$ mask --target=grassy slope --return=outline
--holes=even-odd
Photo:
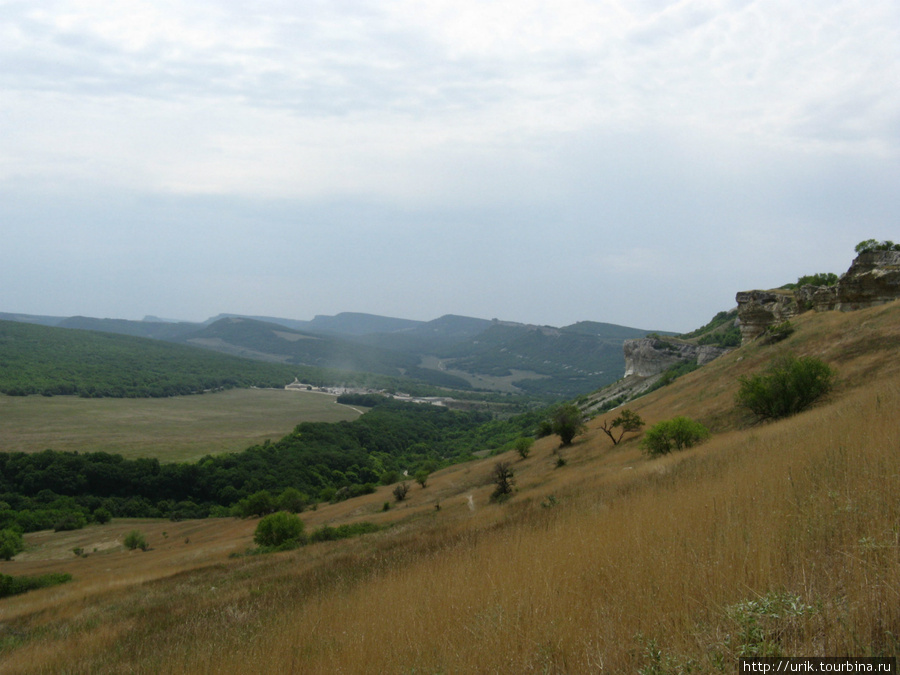
[[[693,672],[734,672],[736,655],[764,645],[789,655],[895,655],[900,647],[900,459],[896,411],[900,406],[900,303],[851,314],[809,314],[797,319],[798,333],[781,345],[743,348],[630,405],[650,423],[682,413],[704,421],[717,433],[699,448],[655,461],[642,457],[635,438],[613,449],[594,423],[565,455],[569,465],[555,470],[555,439],[540,439],[529,459],[515,463],[520,492],[501,507],[488,504],[490,460],[443,470],[424,491],[415,485],[408,503],[382,514],[388,490],[303,515],[308,527],[357,519],[398,523],[391,530],[349,541],[318,545],[287,554],[232,560],[225,553],[246,547],[255,523],[238,521],[147,525],[152,551],[143,554],[114,549],[82,559],[48,560],[52,535],[29,535],[28,543],[49,547],[0,566],[0,572],[71,571],[73,583],[6,600],[3,604],[2,658],[13,671],[124,672],[306,672],[634,672],[657,664],[656,672],[677,672],[677,666],[693,663]],[[830,400],[802,415],[770,425],[747,427],[731,406],[738,375],[756,370],[781,348],[819,356],[837,367],[842,381]],[[773,595],[785,592],[813,608],[799,615],[764,613],[752,624],[731,607]],[[64,536],[121,539],[129,525],[123,523]],[[648,641],[653,639],[661,650],[655,663]],[[183,540],[174,528],[194,528]]]
[[[337,404],[333,396],[311,392],[276,390],[236,389],[218,393],[157,399],[86,399],[75,397],[16,397],[0,396],[0,451],[38,452],[48,448],[60,451],[105,452],[120,454],[128,458],[153,456],[163,461],[191,461],[206,455],[241,451],[253,444],[282,437],[303,421],[332,422],[355,419],[359,415],[353,408]]]

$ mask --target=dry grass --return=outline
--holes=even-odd
[[[650,422],[683,413],[708,422],[717,432],[711,441],[695,449],[652,461],[640,455],[635,438],[613,449],[595,426],[564,453],[569,464],[555,470],[554,440],[542,439],[527,460],[514,462],[520,492],[504,506],[488,504],[491,459],[439,472],[424,490],[414,485],[407,504],[380,512],[390,490],[304,514],[309,526],[358,519],[395,523],[391,529],[354,540],[322,544],[280,555],[229,559],[226,552],[246,546],[253,522],[156,523],[156,527],[191,528],[191,545],[161,544],[145,554],[117,551],[73,561],[55,560],[51,554],[0,565],[0,572],[37,569],[71,571],[77,578],[71,584],[2,601],[1,660],[4,672],[328,673],[611,672],[734,672],[736,655],[755,651],[791,655],[896,655],[900,647],[900,452],[900,371],[896,358],[899,306],[845,315],[811,315],[800,319],[796,336],[776,347],[820,355],[838,368],[842,384],[827,403],[787,421],[747,428],[732,410],[736,376],[762,366],[773,352],[751,345],[632,405]]]
[[[48,448],[60,451],[102,451],[120,454],[129,458],[152,456],[164,461],[193,461],[205,455],[240,451],[255,443],[282,437],[303,421],[335,422],[355,419],[360,414],[350,407],[337,404],[333,396],[316,393],[280,390],[238,389],[212,394],[154,399],[87,399],[66,396],[46,397],[18,397],[0,396],[0,413],[3,423],[0,433],[0,451],[38,452]]]

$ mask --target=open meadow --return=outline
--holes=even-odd
[[[26,552],[0,565],[2,574],[72,573],[73,582],[0,601],[0,671],[18,673],[532,673],[734,673],[737,655],[896,656],[900,648],[900,462],[900,302],[850,314],[807,314],[795,320],[796,333],[782,344],[745,346],[628,405],[650,425],[683,414],[707,424],[713,438],[697,447],[653,460],[641,452],[636,434],[614,447],[600,430],[601,415],[569,448],[559,449],[556,436],[539,439],[526,460],[511,452],[433,473],[425,489],[413,484],[407,500],[383,511],[392,489],[383,486],[375,493],[302,513],[307,528],[366,520],[389,527],[371,534],[270,555],[232,556],[249,548],[256,520],[119,521],[74,532],[28,534]],[[834,393],[807,412],[770,424],[753,424],[733,407],[739,376],[757,371],[775,355],[786,350],[823,359],[839,372]],[[506,504],[491,503],[491,469],[499,458],[512,462],[517,490]],[[128,529],[144,530],[151,548],[146,552],[125,550],[121,543]],[[88,557],[75,557],[73,547],[83,547]]]
[[[36,396],[22,397],[0,396],[0,452],[38,452],[48,448],[59,451],[104,452],[120,454],[127,458],[155,457],[162,461],[194,461],[205,455],[240,451],[254,444],[286,435],[300,422],[334,422],[354,419],[360,415],[354,408],[336,403],[335,396],[320,393],[274,389],[233,389],[222,392],[164,398],[82,398],[71,396]]]

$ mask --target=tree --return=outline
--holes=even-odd
[[[396,485],[393,490],[393,494],[397,502],[403,501],[406,497],[409,490],[409,484],[405,481]]]
[[[803,411],[812,405],[816,400],[830,391],[833,386],[835,375],[834,370],[816,357],[805,357],[797,358],[789,353],[775,359],[764,372],[738,378],[740,385],[735,401],[738,406],[745,408],[754,414],[758,421],[782,418]]]
[[[276,502],[269,491],[265,490],[261,490],[244,499],[240,500],[239,505],[239,510],[242,517],[261,516],[270,514],[276,511]]]
[[[143,551],[148,550],[148,545],[144,536],[139,530],[131,530],[126,536],[124,540],[124,544],[130,551],[139,548]]]
[[[900,250],[900,244],[896,244],[890,240],[878,241],[874,239],[870,239],[860,242],[855,248],[855,253],[860,254],[870,251],[896,251]]]
[[[427,481],[430,475],[429,471],[422,469],[415,473],[414,478],[416,482],[418,482],[423,489],[427,487]]]
[[[621,440],[625,433],[631,433],[638,432],[645,424],[641,417],[636,413],[627,409],[623,409],[619,415],[611,423],[605,420],[600,424],[600,429],[605,432],[616,446]],[[622,429],[616,438],[614,431],[617,429]]]
[[[522,459],[526,459],[530,453],[532,447],[534,443],[534,439],[524,436],[518,438],[515,442],[515,449]]]
[[[93,513],[93,520],[99,524],[106,524],[111,520],[112,516],[110,512],[104,507],[98,507]]]
[[[0,531],[0,559],[7,560],[11,560],[15,555],[24,550],[24,543],[21,534],[15,530],[7,528]]]
[[[641,444],[645,451],[651,456],[657,456],[667,454],[673,451],[693,447],[709,437],[710,433],[708,429],[700,423],[684,416],[680,416],[659,423],[647,430]]]
[[[284,511],[280,511],[261,518],[256,528],[254,535],[254,541],[257,545],[265,547],[278,547],[298,543],[304,531],[304,525],[302,521],[297,515]]]
[[[559,435],[563,446],[567,446],[571,444],[575,436],[583,432],[585,428],[580,409],[574,404],[569,403],[559,406],[553,413],[551,419],[552,429],[553,433]]]
[[[494,466],[492,470],[492,479],[495,484],[495,489],[492,495],[491,499],[495,501],[502,501],[507,498],[512,492],[514,484],[514,473],[510,463],[505,461],[499,461]]]
[[[303,511],[309,500],[307,496],[295,488],[289,486],[278,497],[277,502],[279,510],[294,513],[299,513]]]

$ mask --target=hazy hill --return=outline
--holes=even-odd
[[[56,327],[83,330],[88,330],[161,340],[176,341],[198,329],[197,324],[182,322],[174,323],[168,322],[137,321],[118,319],[101,319],[79,316],[64,319],[54,324]]]
[[[472,388],[466,381],[435,370],[418,368],[420,359],[417,355],[356,343],[339,337],[294,330],[280,325],[242,318],[225,318],[194,332],[184,338],[188,343],[240,356],[346,371],[379,374],[397,378],[405,377],[435,385],[463,389]]]
[[[330,333],[347,336],[359,336],[377,333],[392,333],[415,328],[423,323],[419,321],[360,313],[344,312],[333,316],[323,315],[316,315],[304,328],[312,332],[325,333]]]
[[[50,322],[65,328],[104,332],[190,344],[240,357],[413,380],[441,387],[522,393],[548,398],[572,397],[614,382],[624,375],[623,340],[645,336],[647,331],[605,323],[585,321],[561,329],[448,314],[427,322],[359,313],[343,313],[332,316],[318,315],[311,321],[220,314],[202,323],[143,320],[100,319],[80,316],[61,319],[15,315],[17,321]]]
[[[197,393],[213,389],[254,386],[284,386],[296,377],[297,369],[227,356],[192,347],[139,337],[5,321],[0,322],[0,392],[13,395],[76,395],[88,397],[153,397]]]

